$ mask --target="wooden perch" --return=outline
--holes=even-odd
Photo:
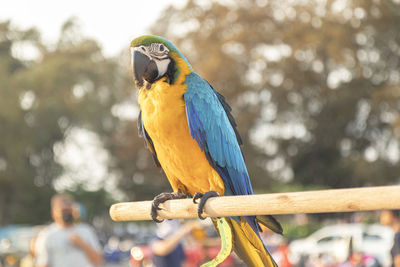
[[[311,213],[344,212],[391,209],[400,209],[400,186],[385,186],[381,187],[374,187],[324,190],[314,191],[254,195],[242,196],[229,196],[210,198],[206,203],[203,216],[212,217],[240,216],[251,215]],[[150,212],[152,201],[143,201],[141,202],[128,202],[115,204],[110,207],[110,217],[115,221],[128,221],[151,220]],[[180,200],[169,200],[159,206],[163,209],[158,212],[160,219],[189,218],[197,218],[197,204],[193,203],[192,199],[182,199]]]

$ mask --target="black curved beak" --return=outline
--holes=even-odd
[[[158,76],[158,69],[156,63],[147,56],[139,51],[134,51],[132,55],[132,59],[133,71],[134,80],[139,88],[143,87],[144,81],[151,83],[155,81]]]

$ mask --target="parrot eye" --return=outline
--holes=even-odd
[[[149,51],[152,56],[153,57],[160,60],[164,59],[168,57],[169,50],[164,44],[160,43],[152,43],[149,48]]]

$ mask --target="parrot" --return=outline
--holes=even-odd
[[[166,175],[173,192],[159,194],[153,199],[151,211],[152,219],[158,223],[157,213],[160,204],[170,199],[193,197],[193,201],[198,204],[198,217],[203,220],[202,213],[207,199],[220,196],[249,195],[253,192],[241,148],[242,142],[231,108],[224,97],[211,86],[207,81],[197,74],[182,53],[169,41],[163,37],[152,35],[146,35],[134,38],[130,45],[130,51],[133,81],[138,90],[138,104],[140,109],[138,117],[138,132],[144,139],[145,145],[150,151],[155,163]],[[282,235],[283,230],[279,222],[269,214],[262,216],[237,216],[212,219],[221,237],[227,238],[233,244],[228,244],[248,266],[277,266],[260,237],[261,224]],[[216,266],[219,261],[212,264],[202,266]]]

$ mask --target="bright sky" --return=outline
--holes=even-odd
[[[129,46],[130,41],[135,37],[148,33],[147,30],[156,20],[162,10],[171,4],[181,6],[185,4],[187,0],[152,0],[108,1],[104,0],[96,1],[68,0],[69,1],[39,0],[12,0],[12,1],[0,1],[0,21],[10,19],[14,26],[20,27],[24,29],[34,26],[38,28],[42,34],[43,40],[52,42],[56,40],[61,26],[67,19],[73,16],[77,17],[84,34],[86,36],[94,37],[103,46],[104,52],[108,55],[114,55],[123,49]]]

